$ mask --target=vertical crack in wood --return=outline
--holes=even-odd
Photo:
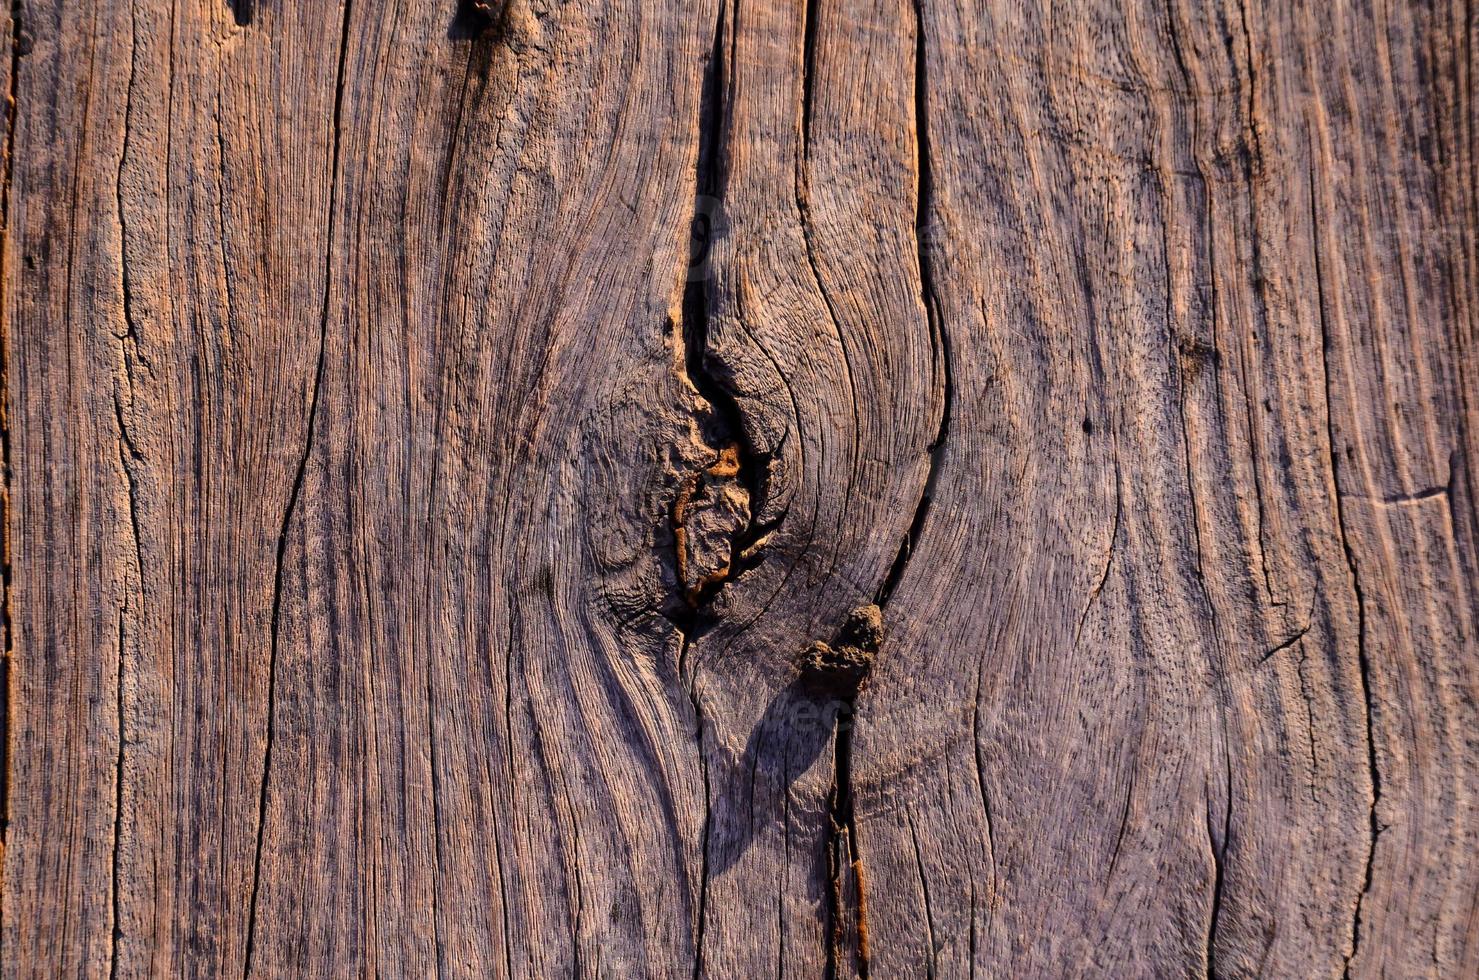
[[[941,412],[936,434],[928,449],[930,460],[925,485],[901,545],[874,597],[874,610],[880,615],[902,578],[929,515],[938,482],[943,449],[948,439],[954,395],[950,345],[935,289],[930,230],[934,203],[928,122],[928,77],[924,16],[920,0],[915,0],[915,59],[914,102],[917,182],[915,232],[921,298],[937,368],[943,378]],[[828,843],[831,936],[826,969],[831,978],[839,975],[844,923],[842,880],[844,868],[852,871],[857,900],[857,967],[860,977],[867,979],[870,962],[867,916],[866,879],[856,817],[852,780],[852,760],[857,688],[853,687],[839,703],[834,744],[834,772]],[[812,69],[815,39],[815,2],[810,2],[807,11],[803,115],[809,125]],[[807,214],[804,200],[799,202],[804,224]],[[808,257],[817,273],[808,238]],[[980,790],[985,804],[984,782]]]
[[[828,842],[830,940],[827,952],[827,975],[830,980],[840,977],[842,951],[847,937],[846,922],[848,917],[843,891],[844,871],[851,871],[857,901],[856,914],[857,937],[856,962],[859,977],[868,980],[869,959],[866,892],[862,856],[858,845],[851,776],[852,766],[853,732],[856,721],[855,694],[850,694],[838,704],[834,740],[834,778],[830,795]]]
[[[694,945],[694,958],[693,975],[695,980],[703,976],[704,954],[704,944],[709,876],[709,850],[712,822],[712,794],[709,769],[704,748],[704,715],[696,684],[696,678],[689,678],[689,694],[694,714],[695,736],[704,789],[704,813],[700,842],[700,881],[695,923],[693,927]],[[686,662],[690,639],[680,633],[681,645],[680,662]]]
[[[1115,507],[1105,559],[1099,576],[1091,589],[1074,631],[1074,648],[1078,646],[1087,617],[1094,604],[1101,594],[1111,570],[1115,554],[1115,545],[1119,535],[1122,522],[1123,502],[1122,481],[1117,448],[1114,457],[1115,483]],[[1084,424],[1086,434],[1091,431],[1091,423],[1086,418]]]
[[[985,837],[991,863],[991,889],[988,899],[988,908],[994,906],[998,894],[997,871],[997,849],[994,839],[992,808],[987,790],[987,782],[985,772],[985,757],[980,722],[980,711],[982,684],[984,673],[984,658],[978,662],[972,712],[972,723],[973,757],[975,764],[975,772],[982,809]],[[973,890],[972,934],[974,938],[975,923],[974,916],[974,894]],[[972,956],[972,971],[975,960]],[[1113,872],[1113,861],[1109,872]]]
[[[705,717],[698,689],[697,670],[689,664],[692,646],[713,622],[700,607],[710,591],[719,588],[729,575],[738,574],[740,550],[753,545],[754,510],[765,489],[755,470],[755,454],[745,435],[739,408],[733,396],[709,373],[706,365],[712,248],[723,189],[723,157],[727,123],[724,47],[727,3],[721,1],[701,86],[689,260],[685,271],[680,328],[674,331],[675,342],[681,344],[681,366],[690,384],[721,418],[725,435],[734,440],[728,453],[734,472],[749,491],[751,503],[749,524],[731,543],[731,559],[722,576],[689,589],[686,571],[686,507],[700,474],[691,475],[680,488],[672,510],[676,580],[684,600],[669,617],[680,637],[678,673],[686,685],[693,712],[695,745],[704,787],[704,813],[701,830],[698,899],[691,928],[693,939],[693,975],[696,980],[703,975],[712,824],[712,787],[704,740]],[[730,466],[723,450],[719,462],[729,474]]]
[[[935,286],[935,271],[932,257],[934,194],[929,128],[928,99],[929,95],[926,38],[921,0],[915,0],[915,75],[914,94],[917,186],[915,225],[918,267],[922,301],[936,363],[942,376],[943,394],[941,413],[935,438],[928,447],[930,461],[924,489],[900,547],[874,599],[877,606],[885,607],[903,576],[913,552],[915,543],[923,532],[936,492],[943,450],[949,436],[954,400],[954,385],[950,338],[940,308]]]
[[[1224,741],[1223,752],[1225,779],[1223,808],[1220,835],[1215,831],[1211,809],[1211,797],[1210,786],[1207,793],[1206,831],[1213,868],[1213,876],[1210,913],[1207,932],[1204,943],[1204,974],[1210,980],[1217,977],[1215,943],[1220,920],[1225,880],[1225,861],[1231,833],[1232,786],[1231,760]]]
[[[852,610],[837,637],[835,647],[823,642],[813,642],[802,652],[798,664],[801,681],[814,692],[831,699],[836,708],[833,738],[834,774],[829,799],[827,835],[829,940],[826,952],[826,976],[835,980],[840,974],[849,917],[843,890],[844,874],[850,870],[855,897],[856,969],[862,980],[868,977],[870,961],[866,876],[859,840],[852,781],[852,759],[857,695],[869,677],[885,634],[880,607],[869,605]]]
[[[796,212],[809,271],[828,315],[828,320],[836,338],[848,387],[853,423],[850,428],[851,444],[847,486],[841,501],[844,515],[854,495],[858,471],[857,463],[861,456],[860,436],[862,423],[858,413],[861,403],[845,333],[832,294],[818,264],[814,239],[809,168],[817,38],[818,6],[816,0],[807,0],[804,10],[800,110],[798,123],[800,152],[797,156],[793,184]]]
[[[1162,221],[1162,260],[1165,283],[1165,328],[1167,332],[1168,360],[1174,370],[1186,492],[1188,500],[1195,561],[1194,577],[1208,618],[1218,692],[1217,707],[1226,776],[1222,841],[1216,840],[1210,811],[1205,815],[1213,873],[1203,954],[1205,976],[1215,977],[1217,939],[1221,921],[1225,861],[1232,806],[1232,780],[1227,748],[1226,706],[1230,696],[1221,666],[1220,629],[1217,610],[1205,578],[1201,516],[1191,452],[1192,440],[1187,418],[1188,387],[1197,381],[1204,367],[1209,369],[1218,404],[1222,403],[1221,395],[1219,325],[1220,301],[1217,277],[1218,266],[1212,188],[1200,156],[1194,153],[1196,171],[1194,176],[1202,198],[1202,250],[1207,268],[1207,310],[1211,338],[1210,343],[1195,335],[1176,332],[1171,306],[1170,248]],[[1168,26],[1173,57],[1187,91],[1196,91],[1184,57],[1174,14]],[[1201,103],[1193,99],[1190,142],[1194,150],[1201,142]],[[1239,147],[1246,180],[1251,186],[1252,172],[1246,140]],[[1224,43],[1230,50],[1231,36],[1224,36]],[[1207,805],[1212,803],[1209,789]]]
[[[252,22],[254,14],[255,0],[228,0],[228,5],[232,11],[234,23],[240,27],[249,26]]]
[[[3,647],[0,651],[0,928],[4,922],[5,855],[10,821],[10,788],[13,764],[11,712],[14,704],[12,577],[12,553],[11,522],[13,514],[11,441],[10,428],[11,287],[13,279],[10,264],[12,221],[11,194],[18,102],[20,60],[26,52],[23,40],[23,6],[21,0],[12,0],[10,11],[10,53],[5,102],[6,132],[4,147],[3,176],[0,180],[0,259],[0,626],[3,630]]]
[[[138,349],[140,335],[135,314],[128,250],[128,230],[123,188],[123,176],[132,128],[133,91],[137,68],[137,43],[132,5],[130,5],[131,27],[129,71],[126,85],[122,141],[114,182],[119,238],[120,292],[125,325],[123,335],[119,337],[119,356],[132,410],[134,393],[133,359],[137,357],[147,370],[149,361]],[[119,947],[123,935],[119,888],[122,869],[123,800],[126,759],[126,709],[127,643],[126,622],[129,611],[128,595],[125,591],[119,613],[116,682],[118,745],[116,757],[111,896],[110,977],[117,976]],[[133,465],[145,459],[130,435],[122,400],[116,388],[113,399],[120,465],[126,485],[128,511],[141,608],[144,594],[144,562],[138,504],[138,484]]]
[[[670,515],[675,547],[675,574],[688,609],[699,612],[720,589],[763,560],[762,546],[785,514],[766,520],[758,519],[768,496],[770,465],[780,446],[762,453],[755,446],[738,400],[726,375],[729,369],[709,350],[709,319],[711,307],[712,250],[721,220],[724,197],[728,91],[723,46],[726,28],[725,5],[721,5],[702,87],[697,168],[691,230],[692,248],[684,282],[680,329],[673,331],[683,375],[705,404],[697,414],[701,437],[714,454],[714,462],[683,479]],[[725,481],[737,481],[748,510],[740,527],[728,536],[727,559],[718,567],[700,571],[690,567],[685,548],[690,539],[691,504],[711,502],[706,490]],[[683,629],[708,617],[683,611],[672,617]]]
[[[267,720],[251,885],[244,957],[243,978],[251,975],[255,945],[261,875],[262,848],[269,797],[271,762],[276,714],[275,695],[276,669],[280,639],[280,622],[284,561],[289,530],[300,496],[311,452],[325,364],[334,249],[336,203],[338,190],[343,98],[352,0],[343,0],[340,41],[336,73],[330,157],[330,185],[327,205],[323,299],[320,322],[320,341],[305,428],[304,447],[297,464],[276,545],[271,609],[267,696]]]
[[[114,793],[115,811],[113,825],[110,898],[113,918],[110,941],[109,977],[113,980],[117,978],[119,944],[122,934],[119,913],[121,862],[120,850],[122,829],[123,795],[123,781],[125,764],[124,715],[125,648],[126,642],[125,622],[128,610],[126,595],[118,619],[116,693],[116,706],[119,730],[115,764],[115,782]]]
[[[1364,863],[1363,886],[1356,900],[1353,915],[1350,949],[1344,960],[1343,977],[1350,978],[1352,964],[1359,950],[1364,901],[1372,886],[1374,862],[1377,842],[1382,830],[1378,818],[1382,787],[1375,745],[1369,656],[1366,646],[1366,604],[1358,568],[1358,560],[1348,538],[1339,477],[1339,456],[1336,445],[1329,357],[1331,347],[1324,282],[1322,238],[1320,231],[1313,141],[1307,136],[1309,216],[1321,339],[1322,368],[1326,411],[1326,432],[1337,529],[1357,605],[1357,654],[1363,704],[1371,798],[1368,817],[1368,846]]]

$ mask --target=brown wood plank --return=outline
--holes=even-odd
[[[697,372],[720,391],[710,397],[739,417],[746,460],[759,481],[752,536],[763,542],[756,565],[739,573],[690,629],[695,691],[704,715],[711,805],[704,961],[714,975],[820,974],[837,956],[829,923],[841,912],[833,878],[851,862],[831,823],[844,818],[833,788],[840,748],[833,742],[833,721],[846,698],[795,683],[795,658],[811,640],[833,641],[850,609],[876,600],[901,547],[928,472],[928,444],[937,432],[943,384],[922,302],[913,232],[917,195],[912,127],[912,41],[904,3],[823,3],[811,4],[729,4],[719,26],[712,111],[713,154],[704,191],[718,198],[712,277],[702,284],[707,302],[706,357]]]
[[[9,976],[1465,976],[1479,972],[1476,787],[1475,214],[1473,13],[1463,5],[1077,4],[851,0],[685,4],[606,0],[24,3],[0,11],[0,78],[9,94],[0,267],[6,599],[0,973]]]
[[[1025,975],[1456,976],[1472,972],[1476,870],[1462,843],[1474,833],[1474,542],[1472,460],[1472,144],[1463,12],[1177,5],[1165,10],[1107,2],[1080,9],[923,6],[931,279],[953,355],[951,419],[929,519],[893,602],[891,647],[861,708],[855,768],[877,974]]]
[[[264,732],[275,548],[303,437],[319,331],[338,20],[329,7],[265,14],[256,32],[238,31],[220,4],[91,5],[78,9],[30,3],[13,7],[23,47],[13,62],[15,109],[6,251],[12,569],[8,811],[3,938],[7,971],[28,975],[189,974],[238,970],[246,943]]]

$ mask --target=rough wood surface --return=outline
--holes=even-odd
[[[17,0],[0,13],[0,78],[8,95],[3,163],[4,751],[0,972],[7,976],[538,976],[1459,977],[1479,975],[1479,523],[1476,519],[1479,251],[1475,14],[1466,4],[920,0],[502,0],[492,3]]]

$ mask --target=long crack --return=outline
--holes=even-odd
[[[1312,142],[1309,146],[1308,187],[1313,256],[1320,328],[1326,414],[1326,432],[1338,535],[1347,565],[1357,608],[1357,653],[1363,703],[1367,762],[1371,784],[1371,797],[1368,815],[1368,846],[1364,861],[1363,886],[1357,896],[1353,916],[1350,950],[1345,957],[1343,976],[1350,977],[1352,963],[1359,951],[1365,898],[1371,890],[1377,842],[1384,829],[1379,822],[1378,813],[1383,790],[1376,751],[1374,725],[1375,708],[1371,683],[1371,667],[1366,642],[1367,623],[1365,598],[1359,572],[1359,562],[1349,541],[1341,493],[1333,413],[1333,402],[1329,363],[1331,340],[1327,318],[1322,251]]]
[[[715,455],[708,465],[681,480],[670,513],[674,547],[674,570],[682,600],[668,616],[680,633],[680,672],[689,685],[706,793],[702,867],[695,934],[695,977],[702,974],[704,931],[707,907],[709,832],[712,818],[708,768],[703,743],[703,710],[689,660],[693,645],[715,622],[709,602],[723,586],[758,561],[759,547],[772,529],[753,517],[763,512],[770,458],[756,451],[735,394],[725,382],[709,348],[709,316],[713,306],[711,256],[724,196],[727,125],[725,4],[721,6],[703,86],[693,222],[693,246],[683,298],[681,329],[674,331],[684,375],[706,404],[698,419],[701,436]],[[875,605],[855,611],[844,628],[842,644],[836,652],[821,643],[810,647],[802,670],[837,706],[834,746],[834,778],[828,813],[829,919],[828,976],[837,976],[845,927],[842,887],[844,871],[851,870],[856,897],[857,969],[865,980],[869,969],[866,887],[854,802],[852,759],[857,694],[882,638],[881,611],[900,582],[927,521],[936,490],[943,448],[948,438],[954,394],[949,338],[940,316],[926,231],[934,202],[929,155],[925,42],[922,12],[916,2],[915,102],[917,145],[916,234],[921,295],[943,392],[939,426],[929,448],[930,462],[924,488],[900,547],[875,595]],[[691,519],[696,507],[714,506],[716,485],[737,479],[749,498],[744,526],[731,536],[729,562],[704,569],[690,565]],[[807,147],[811,115],[811,68],[815,56],[817,4],[806,4],[803,37],[802,147]],[[858,616],[872,609],[867,643],[858,644]],[[861,654],[862,667],[832,662]],[[818,655],[830,665],[818,669]]]
[[[923,11],[918,0],[915,4],[915,65],[914,94],[917,188],[915,226],[921,299],[943,388],[941,412],[936,434],[928,448],[930,459],[925,484],[909,526],[897,552],[873,599],[880,616],[902,579],[927,521],[936,492],[943,450],[948,439],[954,398],[954,388],[949,337],[940,313],[928,232],[934,205],[928,121],[928,75]],[[858,944],[856,962],[860,978],[867,979],[869,966],[866,884],[852,785],[853,740],[857,718],[856,705],[857,687],[852,687],[840,701],[834,745],[834,778],[829,819],[828,852],[831,937],[828,952],[828,977],[837,977],[840,964],[844,919],[842,875],[850,867],[857,899],[856,919]],[[815,4],[808,4],[804,61],[808,77],[803,100],[803,126],[809,126],[811,100],[809,70],[814,60]]]
[[[722,149],[726,134],[726,106],[722,91],[725,73],[725,4],[721,2],[700,96],[698,161],[696,165],[691,247],[682,302],[682,323],[674,335],[681,348],[683,375],[709,406],[706,439],[724,446],[707,470],[685,478],[673,502],[671,516],[674,545],[674,572],[682,600],[669,615],[680,637],[679,673],[688,690],[694,716],[694,736],[704,784],[704,814],[700,845],[699,891],[693,932],[694,950],[693,975],[696,980],[703,974],[712,822],[712,789],[704,741],[704,715],[695,673],[689,663],[693,643],[713,624],[704,607],[711,596],[737,568],[741,545],[740,539],[752,526],[752,521],[731,544],[731,558],[720,574],[705,576],[695,585],[690,583],[687,562],[689,507],[706,476],[718,479],[739,478],[753,505],[765,492],[753,469],[754,453],[745,435],[739,408],[732,394],[709,372],[706,362],[709,323],[711,260],[723,182]]]
[[[942,408],[935,437],[929,446],[930,461],[925,486],[908,529],[893,562],[875,596],[875,603],[884,608],[901,580],[928,519],[940,475],[943,450],[949,438],[954,399],[954,385],[950,339],[941,313],[936,289],[930,230],[933,226],[934,189],[928,120],[928,75],[923,11],[920,2],[915,0],[916,36],[914,100],[918,183],[915,222],[917,257],[922,303],[943,388]]]
[[[3,631],[3,646],[0,650],[0,886],[3,886],[5,847],[10,819],[10,785],[13,760],[10,717],[13,704],[13,676],[12,545],[10,531],[13,504],[10,424],[10,352],[9,288],[13,277],[8,265],[9,247],[0,247],[0,627]],[[4,146],[3,175],[0,179],[0,232],[7,241],[11,233],[11,193],[18,107],[18,80],[21,58],[29,51],[22,18],[23,8],[21,0],[12,0],[10,11],[10,60],[5,106],[6,132]],[[0,923],[3,923],[4,907],[0,900]]]
[[[350,36],[352,1],[345,0],[342,13],[333,116],[330,185],[327,221],[323,301],[321,315],[319,346],[305,427],[304,446],[296,467],[276,545],[273,591],[271,605],[267,689],[267,721],[253,861],[252,881],[247,916],[243,977],[251,977],[255,944],[262,857],[267,812],[276,717],[275,690],[284,566],[288,536],[300,497],[311,455],[325,365],[330,307],[331,262],[334,254],[335,216],[341,144],[343,99],[346,65]]]
[[[681,329],[677,331],[683,374],[705,403],[698,417],[700,436],[715,455],[710,464],[682,480],[671,514],[675,549],[675,569],[686,608],[672,618],[685,632],[708,625],[711,618],[705,608],[722,587],[761,561],[760,547],[774,524],[756,520],[766,500],[771,454],[756,450],[737,400],[709,348],[709,317],[714,304],[712,252],[720,231],[726,174],[727,112],[726,5],[721,5],[701,93],[699,146],[692,221],[692,240],[682,304]],[[731,505],[737,512],[743,502],[743,521],[728,536],[727,558],[709,568],[690,567],[688,548],[694,538],[691,523],[696,513],[722,502],[721,486],[729,480],[738,486]]]

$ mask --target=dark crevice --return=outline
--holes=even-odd
[[[0,219],[3,223],[4,240],[0,240],[0,591],[0,626],[3,630],[3,648],[0,652],[0,883],[3,883],[4,856],[10,818],[9,804],[12,761],[10,711],[13,700],[13,673],[12,544],[10,531],[13,505],[10,423],[10,288],[12,277],[6,258],[10,254],[11,220],[11,192],[18,111],[18,79],[21,59],[28,51],[23,28],[23,2],[13,0],[10,7],[11,29],[3,177],[0,181]],[[0,923],[3,923],[4,901],[0,899]]]
[[[1270,649],[1258,661],[1257,666],[1262,666],[1279,653],[1290,648],[1300,641],[1309,631],[1312,624],[1307,624],[1287,638]]]
[[[981,688],[984,671],[984,659],[978,667],[973,704],[972,721],[972,737],[974,745],[974,757],[978,789],[982,808],[985,834],[985,842],[989,850],[992,866],[992,883],[993,887],[991,897],[995,898],[996,888],[997,849],[994,839],[992,808],[987,790],[987,782],[985,774],[985,763],[980,723]]]
[[[1321,236],[1317,204],[1314,150],[1312,140],[1306,149],[1309,160],[1308,183],[1311,235],[1322,349],[1323,378],[1326,409],[1326,433],[1334,495],[1336,525],[1357,605],[1357,652],[1365,718],[1367,761],[1372,790],[1368,819],[1368,846],[1364,862],[1363,885],[1355,904],[1350,952],[1345,959],[1343,975],[1349,979],[1352,964],[1359,949],[1364,901],[1372,886],[1374,861],[1377,841],[1382,830],[1378,821],[1378,809],[1382,791],[1380,773],[1375,747],[1370,663],[1366,643],[1366,602],[1360,579],[1357,559],[1348,539],[1339,474],[1339,454],[1336,443],[1329,358],[1331,346],[1325,294]]]
[[[804,13],[802,71],[801,158],[802,164],[810,157],[810,137],[813,102],[813,82],[815,75],[816,27],[818,16],[818,0],[806,0]]]
[[[352,1],[345,0],[342,12],[340,47],[336,73],[326,237],[323,297],[318,354],[305,429],[303,450],[298,460],[276,545],[271,610],[267,697],[267,722],[247,926],[243,977],[251,974],[256,933],[263,839],[268,802],[276,714],[275,697],[276,668],[280,641],[280,622],[284,563],[288,537],[311,456],[326,355],[340,159],[342,114]]]
[[[932,344],[943,381],[943,401],[937,432],[928,449],[930,460],[925,486],[906,534],[874,600],[881,608],[885,606],[901,580],[925,525],[937,490],[942,454],[949,437],[954,399],[954,385],[950,339],[941,312],[935,285],[935,273],[931,252],[931,222],[934,203],[934,191],[929,131],[927,54],[922,6],[915,0],[916,30],[915,79],[914,89],[918,187],[915,222],[921,292]]]
[[[134,84],[137,66],[137,44],[135,39],[131,46],[128,77],[125,87],[123,142],[114,181],[115,203],[119,228],[120,260],[120,283],[125,330],[122,340],[132,339],[136,347],[140,336],[134,309],[132,281],[128,256],[128,223],[123,191],[123,172],[128,156],[129,137],[132,131],[132,116]],[[131,23],[131,32],[136,31],[136,25]],[[120,434],[124,431],[120,420]]]
[[[829,801],[827,848],[829,884],[828,893],[829,934],[826,977],[833,980],[839,976],[839,966],[846,932],[843,887],[845,869],[852,864],[853,843],[851,837],[853,822],[853,807],[851,781],[852,730],[855,716],[853,704],[850,699],[838,707],[834,740],[834,779]],[[866,976],[866,968],[859,969]]]
[[[755,519],[765,509],[771,460],[779,450],[757,451],[723,365],[714,360],[709,349],[709,318],[713,304],[713,246],[722,234],[722,208],[726,178],[725,159],[728,128],[726,63],[724,43],[726,30],[725,5],[721,5],[702,87],[699,120],[699,142],[689,260],[685,273],[680,339],[684,375],[708,406],[698,418],[702,439],[720,455],[732,446],[738,463],[735,477],[748,494],[750,518],[731,541],[728,566],[686,594],[687,607],[668,614],[692,642],[713,623],[707,604],[724,586],[764,560],[758,545],[777,523]],[[701,473],[690,476],[690,489],[701,481]],[[675,532],[682,519],[674,508]],[[680,590],[688,586],[679,575]]]
[[[675,336],[682,345],[682,366],[687,379],[709,406],[708,414],[699,421],[702,434],[709,446],[735,446],[738,454],[738,478],[749,494],[751,516],[757,512],[765,491],[765,481],[757,465],[758,457],[747,435],[736,399],[711,370],[707,357],[713,247],[719,233],[724,183],[724,145],[727,138],[727,115],[725,41],[727,3],[721,1],[700,94],[698,149],[688,263],[686,267],[682,307],[682,322]],[[700,846],[699,890],[693,931],[694,947],[693,975],[696,980],[703,975],[712,823],[712,790],[704,738],[705,718],[698,690],[696,668],[690,666],[691,647],[715,622],[706,605],[725,581],[741,573],[741,560],[761,534],[752,518],[732,542],[728,573],[687,596],[667,614],[680,634],[679,675],[687,689],[693,711],[695,744],[703,780],[705,800]],[[675,569],[679,591],[688,587],[681,572],[684,546],[678,531],[682,516],[674,502]]]
[[[448,36],[455,40],[471,40],[479,38],[490,32],[496,32],[501,25],[508,6],[507,2],[496,2],[496,0],[458,0],[455,14],[448,30]]]
[[[804,8],[803,41],[801,56],[801,92],[798,134],[800,150],[797,156],[793,183],[794,199],[807,264],[818,293],[827,311],[828,319],[836,338],[848,386],[853,419],[851,430],[851,452],[847,486],[842,496],[844,514],[855,495],[862,425],[857,411],[861,402],[844,331],[837,307],[817,259],[814,224],[811,209],[810,169],[811,127],[814,100],[817,39],[818,7],[816,0],[808,0]],[[835,572],[837,555],[835,556],[827,574]]]
[[[123,786],[125,767],[125,698],[124,694],[126,633],[124,628],[129,606],[125,597],[118,618],[116,692],[116,704],[118,727],[118,740],[115,763],[115,811],[114,815],[111,866],[111,906],[113,919],[110,941],[109,978],[114,980],[118,973],[118,953],[122,932],[120,920],[119,886],[121,878],[121,859],[120,850],[123,821]]]
[[[1115,461],[1115,508],[1105,561],[1098,578],[1091,590],[1075,630],[1074,645],[1077,646],[1088,615],[1103,589],[1111,571],[1115,554],[1115,546],[1121,528],[1123,507],[1122,480],[1118,458],[1116,450]]]
[[[1136,768],[1131,767],[1114,844],[1104,877],[1104,893],[1107,894],[1115,872],[1125,839],[1129,830],[1136,780]]]
[[[916,0],[914,106],[915,112],[918,192],[916,202],[915,227],[922,304],[944,390],[940,418],[934,439],[928,447],[930,459],[925,485],[901,545],[873,599],[879,617],[900,582],[925,526],[937,488],[943,449],[948,439],[954,395],[950,342],[940,311],[930,250],[929,225],[934,203],[928,122],[928,72],[923,10]],[[852,761],[857,685],[840,691],[834,752],[834,780],[829,817],[829,855],[831,939],[828,951],[828,977],[838,976],[844,918],[842,883],[844,870],[851,867],[857,896],[858,972],[866,980],[869,968],[866,892],[852,781]],[[815,49],[815,2],[808,3],[805,57],[806,84],[803,101],[803,136],[809,131],[812,62]],[[876,652],[882,627],[870,646]],[[933,970],[933,948],[930,963]]]
[[[978,905],[974,881],[970,885],[970,927],[968,941],[968,952],[969,974],[970,980],[974,980],[976,976],[976,967],[978,951],[978,931],[977,926],[978,918],[977,909]]]
[[[846,934],[847,913],[843,892],[843,879],[850,871],[856,900],[855,921],[858,941],[855,964],[859,977],[866,980],[869,974],[870,956],[868,937],[866,887],[855,812],[852,779],[853,736],[856,723],[856,693],[842,699],[838,706],[834,741],[834,779],[829,802],[828,848],[830,940],[827,951],[827,976],[834,979],[841,976],[840,965]]]
[[[228,0],[228,5],[232,11],[234,22],[237,26],[249,26],[252,22],[255,10],[255,0]]]
[[[866,980],[869,968],[868,924],[866,885],[856,817],[852,775],[853,737],[857,719],[856,705],[859,692],[867,682],[885,635],[880,608],[872,604],[852,610],[832,645],[815,641],[802,652],[798,662],[801,684],[836,710],[833,744],[834,777],[829,799],[826,851],[828,866],[828,936],[826,977],[839,977],[849,918],[842,885],[849,871],[857,904],[852,919],[856,928],[857,943],[855,963],[860,976]]]
[[[1397,504],[1418,502],[1438,497],[1447,496],[1451,498],[1452,482],[1451,475],[1449,481],[1442,485],[1432,486],[1408,493],[1387,494],[1379,498],[1382,504]]]
[[[117,651],[116,696],[118,735],[115,778],[115,806],[111,866],[111,893],[113,924],[111,933],[109,977],[117,977],[119,946],[122,936],[119,894],[125,765],[125,718],[126,620],[129,609],[126,593],[119,614]],[[122,362],[132,397],[134,387],[129,346],[147,368],[148,362],[138,350],[140,336],[134,309],[132,284],[128,259],[128,226],[123,191],[123,174],[131,128],[134,84],[136,72],[137,46],[135,42],[131,47],[128,78],[126,83],[123,142],[114,184],[120,247],[120,285],[126,333],[120,339]],[[142,600],[144,568],[141,528],[138,509],[138,487],[133,465],[145,459],[130,435],[119,393],[115,390],[113,399],[118,437],[119,459],[127,487],[128,513],[139,580],[138,589]]]
[[[137,481],[130,463],[143,460],[143,455],[136,447],[128,433],[121,403],[115,393],[114,402],[116,423],[118,428],[120,462],[123,469],[127,485],[128,509],[136,561],[140,577],[139,590],[142,595],[142,578],[145,567],[142,552],[141,526],[138,513],[138,492]]]

